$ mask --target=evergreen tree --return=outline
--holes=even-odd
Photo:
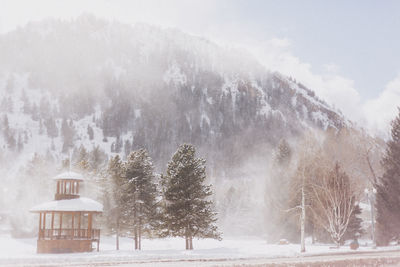
[[[87,133],[89,137],[89,140],[93,140],[94,138],[94,133],[93,129],[89,124],[87,127]]]
[[[98,172],[100,170],[100,166],[103,164],[106,159],[106,155],[105,155],[104,151],[101,150],[99,146],[95,146],[91,152],[90,151],[89,159],[89,163],[90,167],[94,172]]]
[[[364,234],[365,231],[363,229],[361,223],[362,225],[362,220],[359,216],[360,216],[362,212],[360,207],[359,204],[356,204],[352,214],[351,215],[347,229],[342,239],[343,241],[351,239],[355,239],[359,237]]]
[[[193,249],[193,245],[192,241],[193,237],[204,238],[213,238],[220,239],[220,235],[215,224],[216,220],[216,214],[212,208],[213,201],[209,200],[212,194],[211,185],[204,185],[206,177],[205,164],[205,159],[195,157],[195,150],[194,146],[187,144],[183,144],[177,150],[168,164],[166,175],[162,177],[162,181],[164,202],[164,207],[163,215],[165,235],[174,236],[185,237],[186,243],[186,249]]]
[[[23,139],[21,134],[18,135],[17,150],[19,153],[22,152],[22,151],[24,147]]]
[[[105,185],[104,198],[105,202],[104,209],[106,220],[107,226],[111,229],[111,233],[116,233],[116,249],[119,250],[119,237],[128,213],[129,207],[125,204],[127,203],[126,190],[127,181],[125,178],[125,173],[122,162],[118,154],[116,156],[110,159],[108,165],[107,172],[109,179],[109,184]],[[112,200],[110,204],[110,199]]]
[[[158,194],[155,179],[153,163],[146,150],[140,149],[141,150],[134,151],[130,153],[124,166],[125,172],[125,177],[127,181],[127,193],[129,197],[130,215],[131,220],[129,224],[133,231],[135,243],[135,249],[141,250],[141,242],[142,234],[145,233],[151,234],[151,232],[155,230],[157,226],[157,198]]]
[[[45,120],[45,124],[47,131],[47,135],[52,138],[54,138],[58,136],[58,129],[55,122],[54,118],[50,117],[49,118]]]
[[[37,121],[39,120],[39,115],[38,108],[36,104],[37,103],[33,103],[33,105],[31,111],[32,116],[32,120]]]
[[[42,119],[39,119],[39,133],[38,131],[39,135],[42,135],[44,132]]]
[[[120,135],[117,135],[114,147],[115,153],[120,153],[122,148],[123,143],[120,137]]]
[[[9,150],[14,151],[16,148],[17,142],[15,138],[13,133],[11,132],[10,131],[7,137],[7,145],[9,149]]]
[[[125,139],[124,148],[124,152],[126,157],[128,156],[131,150],[131,142],[127,139],[126,141]]]
[[[376,195],[376,208],[377,212],[376,225],[376,231],[377,245],[387,245],[391,240],[400,240],[400,197],[399,199],[400,191],[400,108],[399,113],[392,123],[391,138],[387,143],[386,153],[382,161],[384,172],[376,185],[377,194]]]
[[[83,145],[81,145],[78,150],[78,152],[76,164],[79,169],[85,172],[89,171],[90,167],[89,160],[89,154]]]
[[[64,143],[63,144],[62,152],[67,152],[73,145],[73,140],[75,132],[71,121],[69,124],[68,121],[65,119],[63,119],[61,127],[61,134],[63,138]]]
[[[288,209],[289,200],[291,165],[290,167],[292,150],[286,140],[282,139],[276,149],[275,155],[272,166],[272,169],[268,176],[265,192],[264,199],[266,210],[265,214],[266,218],[266,228],[268,236],[268,241],[275,242],[284,237],[288,238],[289,228],[291,228],[290,221],[287,217],[289,216],[283,211]]]
[[[275,159],[279,165],[285,165],[289,164],[290,160],[291,160],[292,152],[290,147],[288,143],[285,139],[282,139],[279,144],[275,158]]]

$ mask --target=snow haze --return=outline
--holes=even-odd
[[[139,22],[144,22],[159,26],[176,28],[232,46],[242,47],[256,55],[259,61],[272,70],[277,70],[300,80],[330,104],[342,110],[346,116],[367,128],[374,134],[386,136],[390,120],[394,117],[400,89],[397,85],[393,87],[398,77],[400,59],[397,54],[388,51],[395,51],[400,42],[392,30],[399,26],[397,15],[400,7],[396,1],[390,1],[384,5],[380,5],[375,1],[363,1],[327,3],[316,1],[309,1],[305,4],[282,1],[278,4],[271,1],[185,1],[179,0],[167,1],[102,1],[34,1],[12,1],[2,0],[0,32],[6,32],[28,23],[50,17],[68,19],[79,16],[83,13],[90,13],[106,18],[132,24]],[[379,110],[387,107],[383,115]],[[392,95],[389,101],[385,95]],[[352,14],[357,13],[356,19]]]

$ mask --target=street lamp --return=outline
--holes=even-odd
[[[376,192],[377,192],[375,188],[372,189],[366,188],[364,191],[370,204],[371,215],[371,219],[372,235],[373,248],[376,248],[375,231],[375,222],[374,205]]]

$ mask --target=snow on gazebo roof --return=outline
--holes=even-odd
[[[47,211],[51,212],[55,211],[64,212],[70,211],[103,212],[103,205],[97,201],[84,197],[79,198],[64,200],[59,200],[47,202],[36,206],[30,209],[30,212],[43,212]]]
[[[67,172],[65,172],[58,175],[53,178],[55,180],[78,180],[82,181],[84,180],[82,175],[78,173],[69,171]]]

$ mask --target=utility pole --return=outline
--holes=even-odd
[[[302,253],[305,252],[305,219],[306,221],[305,215],[306,217],[305,210],[305,200],[304,183],[304,178],[301,190],[301,251]]]
[[[373,246],[373,248],[376,248],[375,228],[375,213],[374,208],[375,196],[376,192],[377,192],[375,188],[371,189],[366,188],[364,192],[365,192],[370,205],[371,215],[371,231]]]

